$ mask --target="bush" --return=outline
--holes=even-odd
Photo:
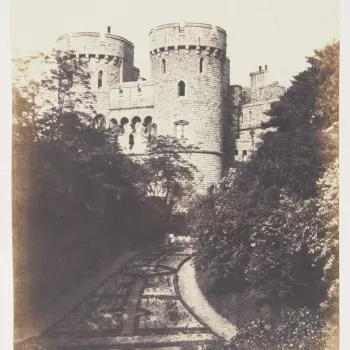
[[[325,350],[326,335],[325,330],[327,325],[323,313],[316,310],[311,310],[307,308],[294,309],[288,308],[283,308],[278,314],[270,315],[266,315],[264,318],[248,322],[238,332],[232,345],[232,349],[243,350],[261,350],[265,349],[273,350],[302,349]]]
[[[322,281],[324,261],[321,257],[324,230],[322,221],[317,214],[317,208],[314,200],[302,200],[282,194],[280,204],[268,218],[260,222],[253,228],[249,236],[250,246],[249,251],[250,259],[244,270],[246,280],[249,285],[284,300],[295,298],[295,302],[311,305],[317,305],[325,299],[325,285]]]

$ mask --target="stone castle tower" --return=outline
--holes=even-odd
[[[188,156],[190,160],[199,170],[195,180],[195,187],[198,193],[205,194],[215,189],[225,169],[235,166],[236,161],[244,161],[257,146],[261,132],[251,132],[259,129],[260,122],[266,120],[264,112],[271,102],[277,99],[285,91],[278,83],[268,84],[267,77],[267,68],[251,74],[251,87],[245,90],[239,85],[230,86],[230,62],[226,54],[226,32],[221,28],[207,24],[189,22],[183,24],[175,23],[159,26],[151,30],[149,36],[150,43],[151,81],[140,78],[139,70],[134,65],[134,46],[130,41],[110,33],[110,26],[104,36],[93,32],[82,32],[58,37],[57,50],[73,52],[75,59],[86,61],[91,74],[91,91],[96,95],[94,125],[103,128],[115,128],[119,133],[118,139],[123,151],[134,156],[144,156],[149,135],[170,135],[197,146],[198,150]]]
[[[119,36],[110,33],[110,26],[107,33],[103,36],[95,32],[79,32],[68,35],[68,34],[60,36],[57,40],[56,49],[64,53],[74,53],[76,59],[85,61],[91,74],[91,80],[90,84],[91,90],[96,97],[95,108],[101,115],[108,117],[110,112],[110,93],[111,89],[115,89],[119,83],[137,80],[140,71],[134,67],[134,45],[129,41]]]
[[[223,29],[204,24],[188,23],[184,24],[172,24],[160,26],[151,30],[150,39],[151,74],[154,85],[154,109],[159,132],[186,139],[190,143],[198,146],[199,150],[191,156],[191,162],[201,170],[196,184],[198,190],[205,193],[210,186],[217,184],[221,177],[223,152],[223,129],[225,97],[229,88],[229,61],[226,55],[226,33]]]

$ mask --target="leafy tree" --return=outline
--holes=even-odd
[[[319,302],[324,296],[324,288],[322,268],[325,264],[320,247],[325,232],[326,220],[317,216],[318,210],[314,200],[319,196],[319,180],[337,155],[336,143],[328,141],[323,132],[332,120],[337,120],[337,81],[339,44],[330,44],[323,50],[317,51],[314,57],[307,59],[311,66],[295,77],[291,86],[280,100],[273,105],[268,113],[272,118],[264,127],[274,127],[276,132],[267,132],[263,137],[261,144],[249,161],[237,168],[234,174],[229,175],[222,181],[221,192],[198,203],[191,217],[191,228],[198,233],[198,250],[196,254],[196,265],[199,273],[212,276],[212,293],[217,285],[220,291],[224,285],[227,290],[232,290],[237,285],[249,288],[262,287],[265,292],[277,292],[281,297],[285,295],[294,296],[295,300],[303,297],[306,293],[319,288]],[[305,264],[310,267],[312,278],[304,278]],[[328,106],[322,106],[327,100]],[[326,95],[330,98],[322,99]],[[281,251],[278,247],[285,247]]]
[[[165,220],[157,220],[157,207],[149,203],[135,185],[139,179],[135,176],[141,172],[140,166],[121,153],[116,137],[111,130],[97,130],[91,125],[94,97],[89,88],[89,74],[85,63],[72,60],[59,60],[61,54],[54,51],[53,55],[40,55],[16,61],[17,71],[13,86],[13,212],[15,279],[16,295],[22,295],[31,299],[23,305],[16,304],[22,315],[27,307],[37,309],[45,300],[71,288],[83,278],[85,274],[95,270],[106,260],[114,259],[121,249],[134,245],[154,242],[166,232]],[[29,68],[33,65],[42,72],[39,76],[32,75]],[[46,297],[38,300],[38,295]],[[15,323],[21,318],[16,317]]]
[[[56,129],[60,127],[65,114],[69,114],[76,113],[81,120],[88,121],[93,111],[93,104],[95,97],[90,90],[90,74],[86,63],[78,60],[73,57],[73,52],[54,51],[49,54],[40,53],[36,55],[14,60],[14,90],[15,104],[14,123],[16,127],[21,127],[25,126],[30,127],[34,139],[36,140],[55,137]],[[16,128],[13,136],[16,136]]]
[[[163,197],[167,203],[169,196],[176,185],[180,183],[184,193],[190,194],[195,173],[197,169],[191,162],[191,153],[197,149],[194,145],[189,145],[181,141],[174,137],[161,135],[150,139],[146,150],[147,154],[142,160],[142,165],[143,173],[140,178],[142,179],[141,185],[144,187],[148,196],[158,196]]]

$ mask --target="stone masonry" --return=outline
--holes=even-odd
[[[269,119],[264,113],[286,90],[276,82],[269,84],[267,66],[250,74],[251,83],[249,88],[243,88],[239,85],[230,85],[230,61],[226,54],[226,32],[221,28],[207,24],[189,22],[183,24],[175,23],[159,26],[151,30],[149,36],[150,44],[151,80],[147,81],[140,77],[139,71],[134,65],[134,46],[130,41],[110,33],[110,26],[104,36],[93,32],[81,32],[59,37],[57,41],[57,49],[86,62],[91,75],[91,91],[96,95],[94,123],[96,127],[116,128],[119,132],[118,140],[124,153],[140,156],[145,153],[148,135],[170,135],[197,146],[198,150],[191,155],[191,161],[199,170],[195,180],[195,187],[199,194],[204,194],[216,187],[226,169],[237,166],[237,162],[246,161],[258,145],[262,134],[261,123]]]

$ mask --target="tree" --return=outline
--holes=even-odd
[[[60,127],[65,114],[71,114],[75,113],[82,121],[89,121],[93,112],[93,104],[95,97],[90,88],[90,74],[86,63],[76,59],[72,52],[53,51],[49,54],[40,53],[36,55],[24,58],[19,58],[14,61],[14,80],[13,84],[14,98],[14,121],[15,129],[14,135],[16,139],[16,131],[17,127],[25,127],[30,128],[34,140],[55,137],[56,130]]]
[[[167,203],[169,196],[176,185],[180,184],[184,192],[188,194],[191,192],[194,175],[197,169],[190,161],[191,153],[197,149],[192,145],[188,145],[174,137],[160,135],[150,139],[147,148],[147,154],[142,160],[143,175],[141,175],[141,183],[144,188],[148,196],[158,196],[163,197]]]
[[[327,141],[324,131],[330,120],[337,120],[337,76],[339,62],[331,57],[339,57],[339,44],[330,44],[323,50],[317,51],[314,57],[308,59],[310,67],[293,78],[292,85],[268,113],[271,117],[264,127],[274,127],[276,131],[265,134],[259,147],[248,162],[237,168],[234,175],[228,175],[222,182],[222,191],[212,198],[199,203],[192,218],[192,226],[199,236],[196,257],[197,270],[202,274],[211,271],[212,285],[225,285],[228,290],[240,285],[250,288],[265,287],[265,291],[275,291],[282,296],[288,294],[297,300],[301,295],[305,295],[305,289],[312,290],[320,286],[320,297],[318,301],[322,300],[324,287],[322,272],[325,262],[321,255],[321,248],[317,245],[322,242],[328,219],[318,217],[315,201],[319,196],[319,182],[327,168],[337,157],[337,143]],[[312,278],[306,280],[302,269],[298,268],[301,257],[313,272]],[[329,251],[334,255],[334,249],[329,246]],[[279,246],[285,247],[282,255]],[[300,244],[305,247],[299,251]]]
[[[141,173],[140,166],[121,153],[116,137],[111,130],[98,130],[91,125],[94,97],[89,88],[89,72],[84,62],[60,59],[60,52],[52,55],[40,55],[16,61],[17,73],[13,86],[13,219],[15,285],[16,293],[30,299],[23,305],[18,305],[16,300],[16,310],[21,310],[21,316],[27,307],[34,309],[47,299],[71,288],[88,273],[98,268],[102,261],[114,259],[121,249],[137,244],[154,242],[167,231],[164,221],[160,222],[155,219],[157,213],[154,206],[149,205],[136,186],[136,174]],[[29,69],[34,63],[41,72],[40,76],[33,76]]]

